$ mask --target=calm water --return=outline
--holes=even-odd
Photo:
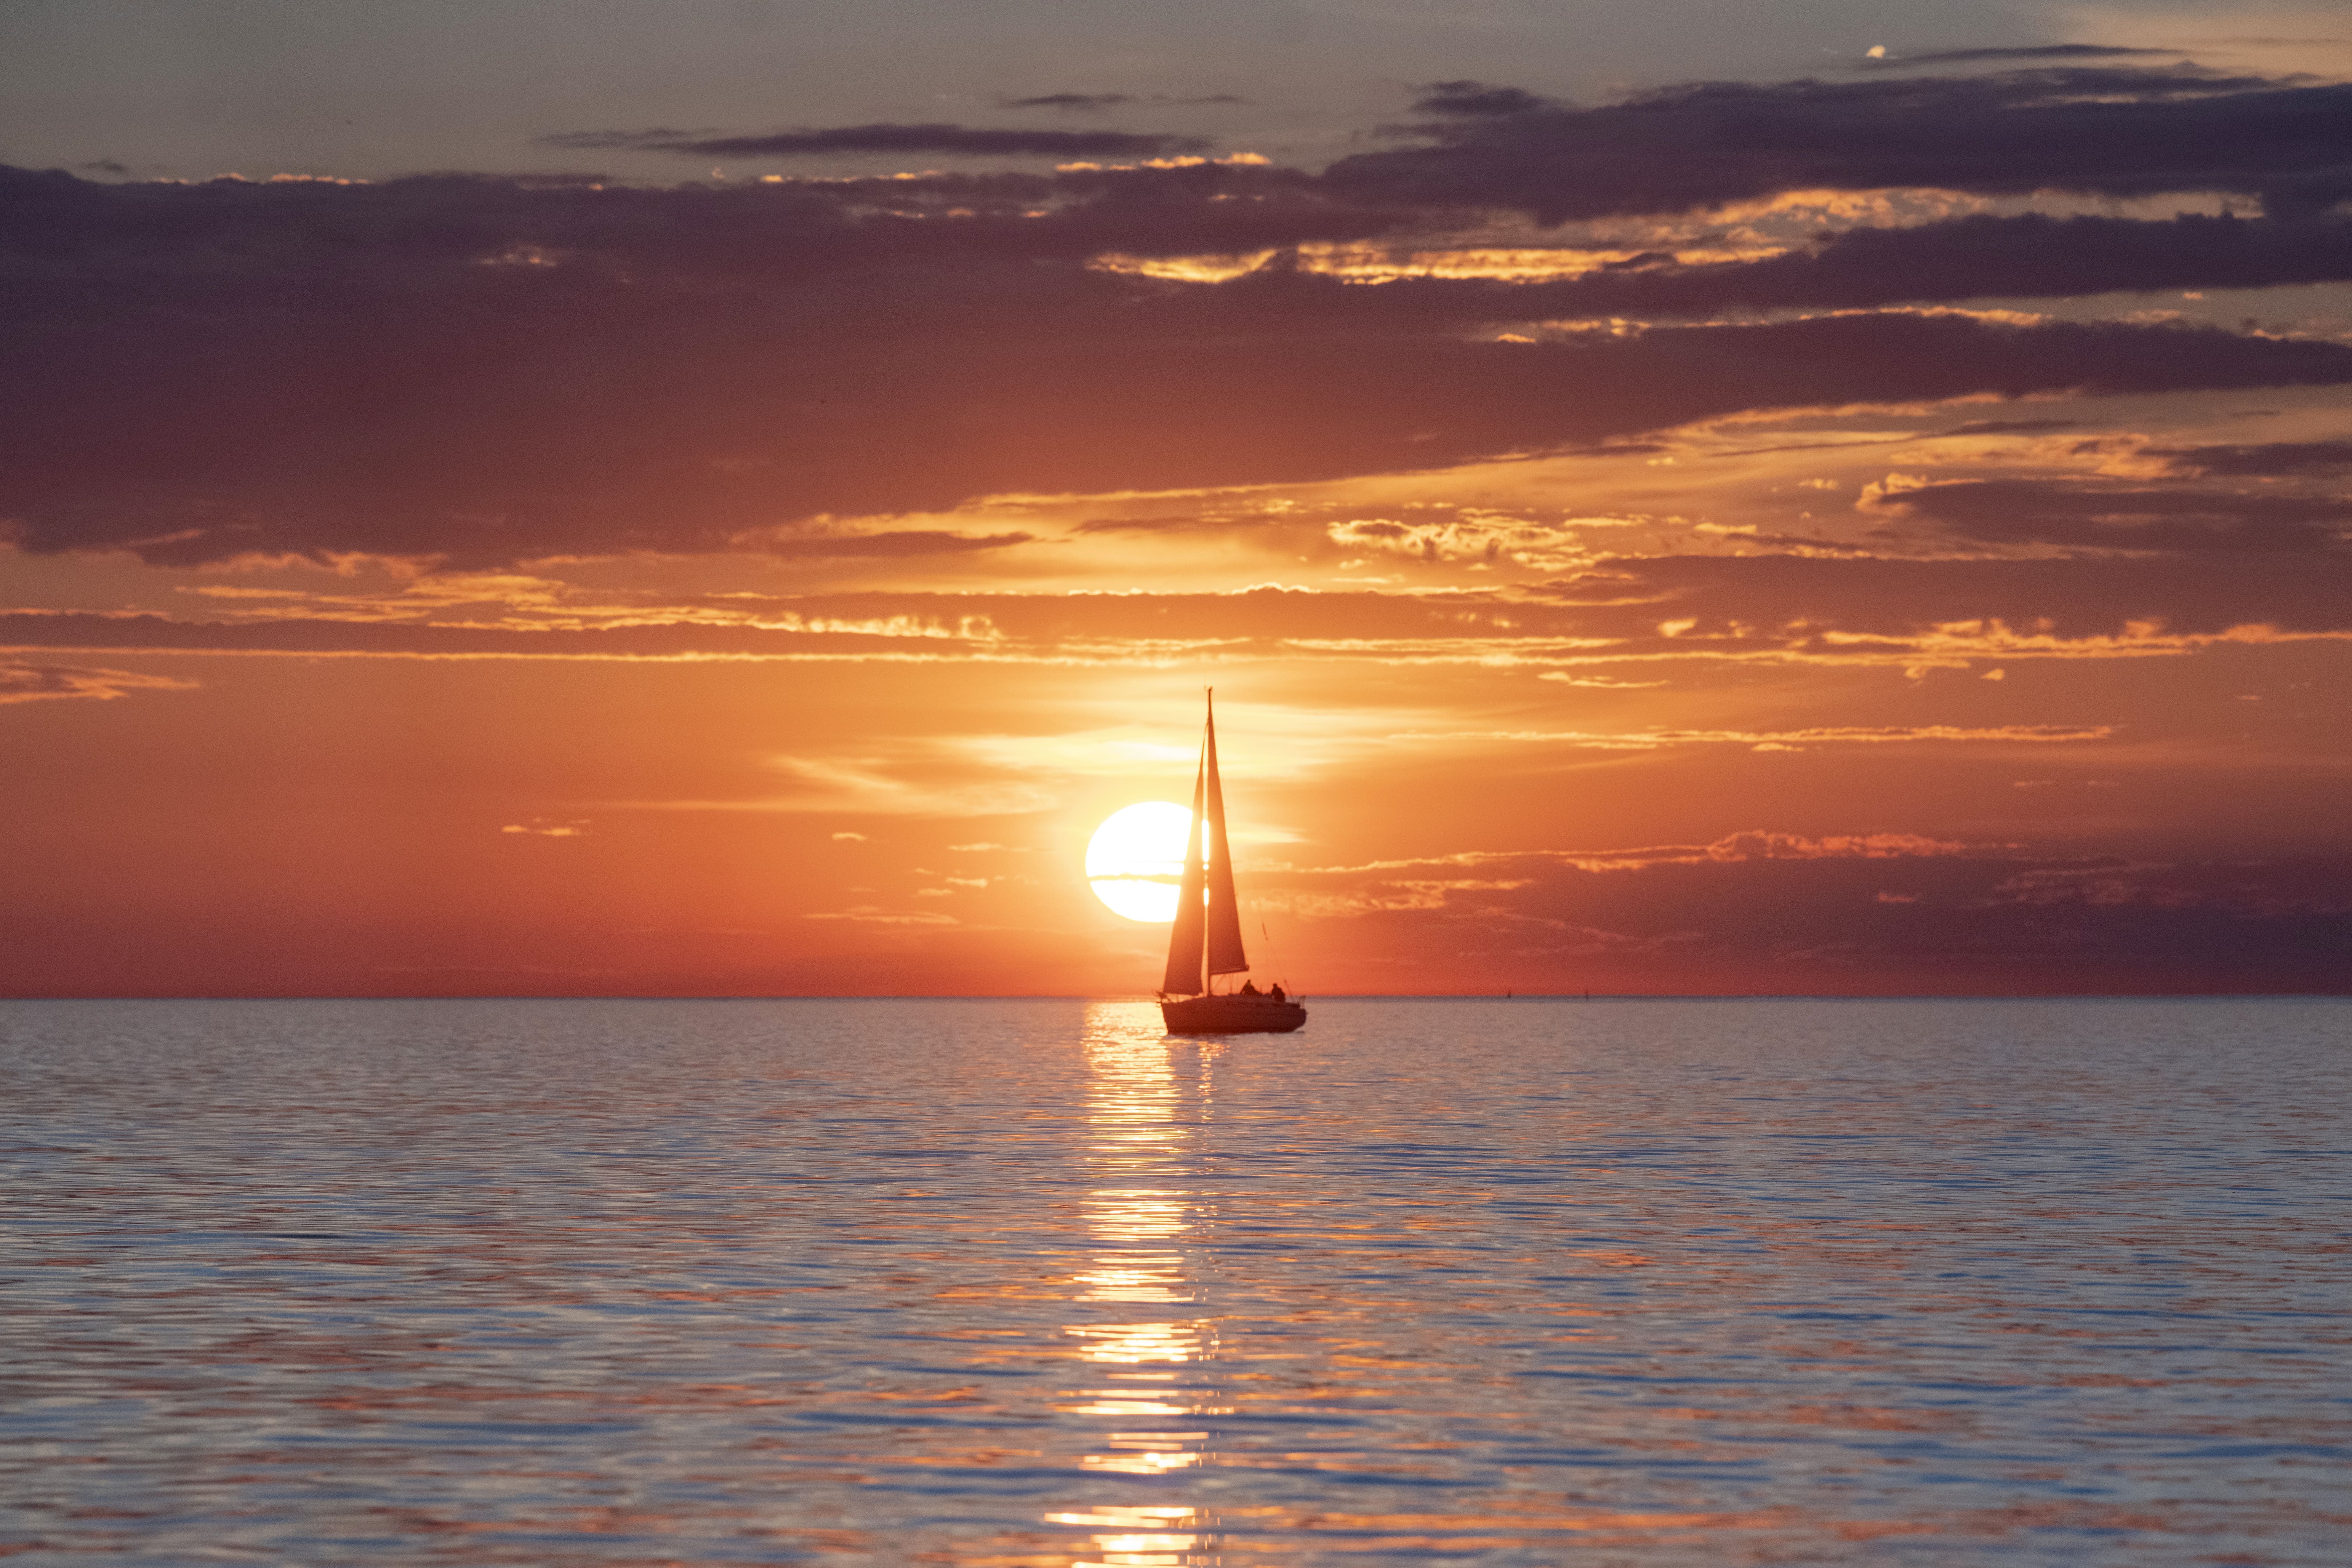
[[[2347,1160],[2352,1003],[1317,1003],[1306,1034],[1220,1043],[1166,1039],[1150,1006],[1055,1002],[566,1003],[0,1004],[0,1154],[7,1213],[0,1269],[0,1554],[43,1563],[1154,1564],[2344,1563],[2352,1553],[2352,1173]]]

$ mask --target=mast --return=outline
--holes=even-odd
[[[1202,973],[1203,939],[1203,870],[1202,821],[1208,756],[1204,750],[1201,769],[1196,774],[1192,816],[1168,958],[1161,990],[1169,994],[1192,995],[1205,990]]]
[[[1232,869],[1217,756],[1213,720],[1213,688],[1209,693],[1203,759],[1209,857],[1206,870],[1207,895],[1205,941],[1206,968],[1210,976],[1246,971],[1250,967],[1244,952]]]

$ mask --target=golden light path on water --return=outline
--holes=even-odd
[[[1213,1323],[1195,1311],[1202,1292],[1192,1264],[1205,1199],[1185,1182],[1197,1161],[1200,1128],[1212,1112],[1212,1077],[1221,1046],[1180,1042],[1161,1034],[1154,1008],[1097,1005],[1090,1008],[1086,1047],[1088,1190],[1081,1206],[1096,1248],[1089,1266],[1070,1282],[1078,1300],[1135,1309],[1130,1321],[1074,1321],[1065,1330],[1099,1381],[1058,1408],[1067,1415],[1115,1418],[1125,1425],[1081,1461],[1091,1471],[1153,1478],[1202,1466],[1211,1434],[1200,1423],[1223,1412],[1222,1401],[1202,1379],[1216,1346]],[[1141,1502],[1050,1511],[1045,1522],[1091,1530],[1095,1554],[1072,1560],[1072,1568],[1190,1568],[1218,1546],[1204,1510],[1186,1503]],[[1181,1050],[1192,1069],[1180,1079],[1174,1057]]]

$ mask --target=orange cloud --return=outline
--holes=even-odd
[[[0,661],[0,706],[58,700],[114,700],[136,690],[196,690],[199,682],[173,677],[113,669]]]

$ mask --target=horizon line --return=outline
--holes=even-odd
[[[899,1002],[1015,1002],[1150,1003],[1159,999],[1150,994],[1097,994],[856,993],[827,994],[493,993],[432,994],[389,993],[270,994],[73,994],[0,995],[0,1004],[73,1002],[622,1002],[657,1003]],[[1488,993],[1287,993],[1299,1002],[1979,1002],[2352,1000],[2352,987],[2344,990],[2284,991],[1969,993],[1603,993],[1600,992]]]

